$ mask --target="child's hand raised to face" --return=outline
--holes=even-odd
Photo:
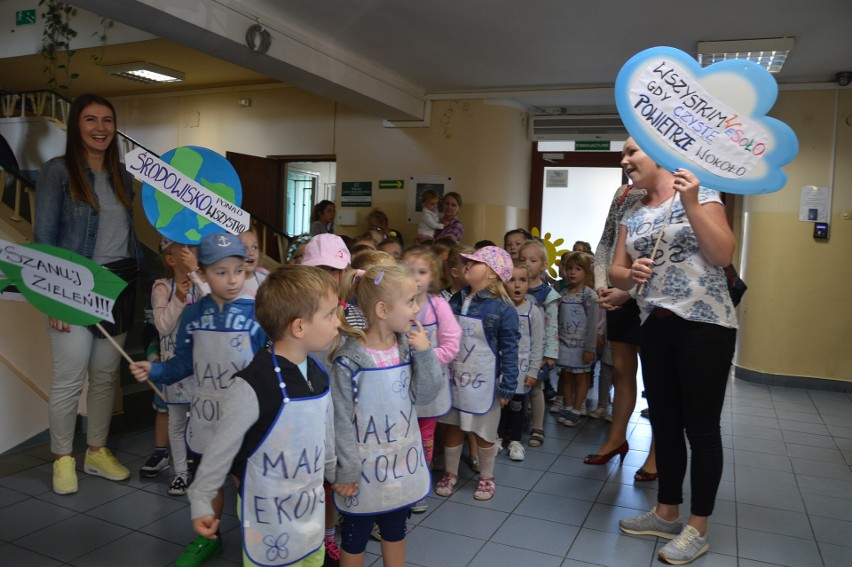
[[[419,321],[415,321],[418,330],[413,330],[408,333],[409,344],[415,351],[424,351],[431,348],[431,344],[427,333]]]

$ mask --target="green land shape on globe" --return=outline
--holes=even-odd
[[[187,147],[179,147],[175,151],[170,164],[183,174],[192,179],[196,178],[203,164],[203,157],[197,152]],[[158,214],[156,225],[157,229],[168,226],[177,214],[184,210],[184,206],[159,190],[155,190],[154,195],[157,204]],[[235,201],[235,192],[233,188],[223,183],[211,182],[203,178],[199,182],[209,190],[232,203]],[[190,241],[198,241],[202,238],[200,232],[194,229],[189,229],[184,234]],[[199,231],[212,221],[201,215],[196,215]]]

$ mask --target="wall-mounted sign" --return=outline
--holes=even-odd
[[[372,205],[372,181],[367,181],[363,182],[341,182],[341,199],[340,204],[344,207],[368,207]]]
[[[379,180],[379,189],[403,189],[405,186],[405,181],[402,179],[395,179],[393,180]]]

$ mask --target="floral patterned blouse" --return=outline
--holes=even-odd
[[[642,323],[656,307],[664,308],[687,320],[709,323],[731,328],[737,328],[737,316],[728,290],[724,269],[712,264],[702,253],[679,197],[676,193],[672,213],[656,255],[652,278],[647,283],[642,294],[636,294]],[[640,201],[633,204],[623,217],[621,224],[626,227],[626,249],[632,259],[650,256],[669,207],[669,201],[657,206],[644,206]],[[703,187],[699,188],[699,203],[721,203],[719,192]]]

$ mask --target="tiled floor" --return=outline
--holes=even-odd
[[[576,428],[565,428],[547,417],[545,444],[539,449],[528,448],[526,461],[517,464],[501,454],[496,469],[498,489],[494,500],[479,503],[472,498],[476,480],[463,464],[461,489],[448,499],[431,497],[429,513],[412,516],[408,540],[408,564],[427,567],[572,566],[600,565],[622,567],[654,565],[661,542],[655,538],[620,535],[617,520],[647,511],[655,501],[655,485],[634,485],[633,472],[643,463],[649,443],[650,426],[636,413],[629,427],[630,452],[621,467],[616,460],[605,466],[584,465],[581,458],[599,446],[608,425],[601,420],[588,420]],[[710,553],[694,563],[701,566],[764,567],[768,565],[852,567],[852,397],[846,394],[762,386],[731,379],[722,420],[725,466],[716,511],[710,520]],[[57,496],[50,491],[51,464],[48,448],[43,446],[0,457],[0,565],[32,567],[60,565],[89,566],[168,566],[192,537],[186,499],[166,496],[166,479],[115,483],[80,473],[80,491],[74,496]],[[135,471],[143,464],[151,445],[151,432],[116,437],[111,443],[118,457]],[[230,487],[223,530],[226,549],[223,556],[206,564],[212,567],[239,563],[241,537],[233,511],[234,493]],[[382,565],[377,542],[369,543],[366,565]]]

